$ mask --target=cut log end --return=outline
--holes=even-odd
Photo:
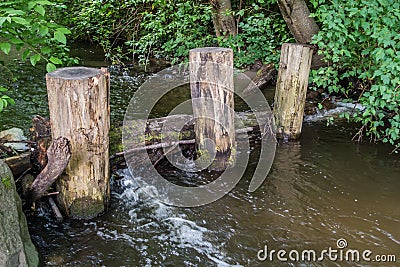
[[[190,50],[190,53],[209,53],[226,52],[230,52],[231,50],[230,48],[216,47],[204,47],[200,48],[195,48]]]
[[[55,78],[59,78],[63,79],[72,80],[87,79],[101,74],[102,72],[100,69],[84,67],[67,67],[65,68],[61,68],[47,74],[50,77]]]

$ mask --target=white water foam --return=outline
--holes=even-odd
[[[103,238],[125,242],[133,246],[138,243],[142,244],[140,250],[144,255],[148,255],[147,250],[150,245],[143,245],[155,240],[162,247],[165,245],[170,246],[175,255],[179,256],[186,251],[193,249],[199,254],[207,258],[217,266],[226,267],[233,266],[237,267],[242,265],[233,265],[227,262],[229,259],[223,251],[223,247],[218,240],[214,240],[215,233],[203,226],[201,226],[188,218],[189,209],[179,209],[174,207],[168,206],[149,196],[146,192],[151,191],[156,194],[156,188],[151,186],[139,187],[138,180],[141,177],[132,177],[128,169],[118,170],[118,175],[124,178],[113,183],[114,187],[120,187],[114,191],[113,196],[118,199],[125,208],[129,217],[129,221],[135,229],[134,232],[139,233],[144,233],[150,237],[139,240],[134,236],[131,236],[125,233],[120,233],[114,230],[100,229],[97,234]],[[151,258],[147,260],[151,263]],[[122,193],[114,192],[118,191]]]

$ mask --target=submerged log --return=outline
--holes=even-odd
[[[109,90],[109,74],[106,68],[98,69],[82,67],[62,68],[47,74],[46,79],[49,104],[52,138],[55,139],[61,136],[65,137],[70,141],[71,151],[70,161],[65,171],[57,181],[58,201],[69,217],[80,219],[87,219],[92,218],[104,212],[106,208],[110,194],[109,183],[109,142],[108,137],[110,125]]]
[[[67,166],[71,155],[68,139],[63,137],[59,137],[52,142],[47,152],[48,163],[41,173],[37,176],[35,180],[32,184],[30,188],[30,194],[29,201],[33,203],[43,195],[47,190],[60,176]]]
[[[183,154],[185,150],[194,150],[195,140],[195,129],[193,116],[184,114],[177,114],[171,116],[146,120],[136,120],[131,123],[134,125],[124,125],[125,130],[136,132],[137,130],[136,125],[140,125],[147,124],[145,136],[133,135],[128,147],[123,151],[119,152],[110,157],[111,160],[121,157],[126,156],[132,157],[135,162],[138,166],[144,161],[144,157],[149,157],[154,165],[158,164],[160,159],[166,157],[162,150],[163,148],[180,146]],[[272,126],[272,114],[269,112],[257,112],[256,115],[261,121],[266,123],[262,125],[259,125],[255,114],[244,112],[236,112],[235,125],[237,129],[235,131],[235,137],[238,142],[242,140],[254,140],[260,137],[260,133],[273,134],[271,130],[267,129]],[[182,130],[172,125],[182,125],[182,122],[186,122],[185,126]],[[146,140],[144,147],[143,140]],[[144,152],[148,154],[143,154]]]
[[[256,90],[261,89],[264,87],[273,80],[276,73],[276,70],[274,64],[270,63],[271,64],[262,65],[260,69],[258,70],[256,75],[253,80],[253,82],[248,85],[243,91],[244,96],[249,95],[252,93]]]
[[[306,45],[286,43],[282,45],[282,50],[280,60],[280,65],[278,75],[277,86],[275,94],[274,109],[274,113],[277,137],[284,139],[296,139],[300,137],[304,113],[304,109],[310,68],[312,56],[312,49]]]
[[[190,83],[193,111],[195,122],[196,150],[201,155],[196,162],[201,162],[204,167],[208,166],[215,170],[223,170],[232,165],[235,159],[235,152],[234,107],[233,55],[233,51],[230,49],[213,47],[190,49],[189,59],[190,79]]]

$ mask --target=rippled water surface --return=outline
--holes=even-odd
[[[371,250],[374,254],[394,254],[400,263],[400,159],[398,155],[390,155],[391,147],[383,145],[355,144],[350,139],[356,132],[356,126],[339,123],[328,127],[323,120],[304,124],[302,137],[299,142],[278,145],[270,174],[260,188],[252,194],[247,191],[258,157],[257,147],[252,151],[250,167],[236,188],[223,198],[206,206],[195,208],[179,208],[167,206],[149,197],[146,191],[153,188],[138,187],[139,177],[133,177],[128,170],[119,170],[112,180],[112,196],[109,211],[104,216],[87,222],[67,220],[58,224],[46,208],[40,208],[37,213],[28,216],[31,235],[43,258],[44,265],[49,266],[333,266],[396,266],[395,262],[382,264],[364,262],[354,263],[325,261],[321,262],[284,263],[277,260],[261,262],[256,254],[267,245],[269,250],[305,250],[312,249],[318,252],[329,247],[337,249],[337,239],[345,239],[348,248],[360,250]],[[42,73],[37,73],[29,67],[23,67],[24,77],[14,85],[18,105],[6,113],[1,114],[2,127],[18,126],[26,129],[29,125],[32,114],[47,115],[46,92]],[[112,79],[112,122],[117,123],[122,120],[125,108],[135,90],[150,74],[142,68],[127,69],[111,67]],[[87,64],[99,65],[95,58],[88,57]],[[86,54],[97,53],[86,47]]]

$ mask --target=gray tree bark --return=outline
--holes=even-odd
[[[282,15],[289,29],[297,43],[308,44],[311,42],[313,36],[319,32],[319,28],[314,19],[310,16],[310,12],[305,1],[303,0],[278,0],[278,5],[280,9]],[[327,63],[323,61],[322,56],[314,53],[312,61],[312,68],[318,68],[326,65]]]
[[[231,5],[231,1],[229,0],[211,0],[211,2],[213,9],[213,22],[217,37],[224,36],[233,36],[237,35],[237,30],[235,18],[230,14],[228,13],[232,10]]]

